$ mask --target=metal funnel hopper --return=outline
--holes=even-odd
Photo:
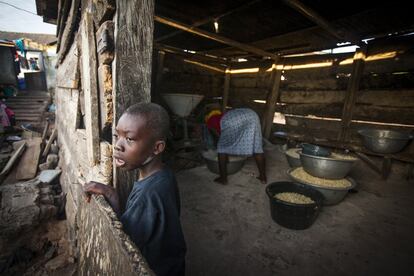
[[[171,110],[174,114],[179,116],[180,117],[187,117],[191,112],[200,102],[204,97],[204,95],[192,94],[175,94],[170,93],[166,94],[162,94],[162,96]]]

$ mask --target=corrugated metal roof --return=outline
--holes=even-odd
[[[219,19],[219,35],[244,43],[248,43],[265,50],[284,53],[289,52],[323,49],[327,47],[333,47],[339,42],[343,42],[308,18],[282,1],[261,0],[263,1],[254,1],[254,4],[225,16]],[[414,26],[414,18],[410,13],[411,9],[405,1],[393,1],[389,3],[383,3],[376,1],[359,1],[354,0],[342,1],[312,0],[301,0],[300,2],[312,9],[340,33],[351,34],[358,39],[368,38],[374,36],[382,36],[390,33],[410,31]],[[181,1],[172,3],[167,0],[157,0],[156,5],[156,11],[157,15],[169,17],[190,25],[200,20],[227,12],[237,6],[245,5],[251,1],[234,0],[230,1],[208,0],[202,2],[196,1]],[[187,33],[182,33],[161,42],[175,47],[199,51],[206,51],[213,54],[233,56],[247,54],[238,49],[232,48],[217,42],[213,41]],[[176,30],[156,22],[154,35],[156,39]],[[214,33],[213,23],[211,22],[198,27],[199,28]]]
[[[252,45],[264,50],[282,54],[324,49],[328,47],[335,47],[337,43],[347,41],[347,39],[359,41],[364,38],[379,37],[390,34],[412,32],[414,28],[414,17],[411,13],[410,1],[403,1],[397,0],[385,2],[369,0],[364,1],[358,0],[337,1],[327,0],[208,0],[201,1],[185,0],[176,1],[164,0],[156,0],[155,5],[155,15],[167,18],[189,25],[197,24],[197,28],[207,32],[215,33],[213,22],[216,18],[220,26],[217,34],[238,42]],[[167,35],[178,32],[178,30],[155,21],[154,38],[156,42],[173,47],[225,56],[247,55],[247,53],[240,50],[206,38],[182,31],[168,38],[163,38]],[[329,25],[330,29],[317,24],[314,16],[306,16],[296,8],[294,3],[305,6],[313,11],[320,18]],[[57,10],[50,0],[35,0],[46,5],[43,9],[47,10],[52,18],[57,16]]]

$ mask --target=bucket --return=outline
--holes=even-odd
[[[293,182],[276,182],[269,184],[266,188],[266,192],[269,198],[270,202],[271,215],[273,220],[280,225],[290,229],[300,230],[309,228],[314,222],[318,216],[321,208],[324,197],[320,192],[306,185]],[[283,192],[292,192],[301,194],[311,198],[315,202],[310,204],[295,204],[280,200],[273,196]]]

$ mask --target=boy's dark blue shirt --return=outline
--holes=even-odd
[[[121,218],[125,231],[131,238],[143,254],[152,270],[158,275],[183,275],[186,246],[179,217],[180,215],[180,199],[176,180],[172,171],[168,167],[157,172],[140,181],[136,181],[128,198],[125,211]]]

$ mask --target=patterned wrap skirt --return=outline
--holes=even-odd
[[[262,135],[261,130],[259,117],[253,110],[246,108],[239,108],[231,110],[224,114],[221,120],[221,134],[217,146],[217,152],[233,155],[251,155],[257,153],[263,153]]]

